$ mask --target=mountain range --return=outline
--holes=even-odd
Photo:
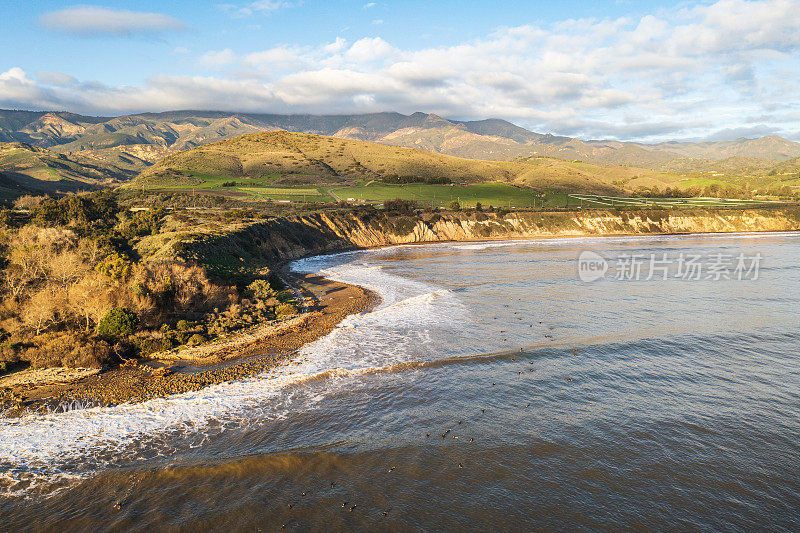
[[[50,149],[59,153],[84,155],[103,160],[119,168],[138,172],[169,154],[207,143],[263,131],[285,130],[409,147],[466,158],[486,160],[505,160],[536,155],[598,163],[635,166],[657,170],[703,171],[713,163],[733,158],[748,160],[751,167],[768,167],[775,162],[800,157],[800,144],[777,136],[726,141],[641,143],[599,140],[585,140],[533,132],[501,119],[466,121],[445,119],[434,114],[416,113],[405,115],[390,112],[354,115],[297,115],[249,114],[206,111],[181,111],[127,115],[115,117],[93,117],[64,112],[41,112],[0,110],[0,141],[15,141]]]
[[[642,170],[688,175],[726,176],[741,184],[793,179],[800,166],[800,144],[777,136],[726,141],[641,143],[600,140],[586,140],[534,132],[500,119],[469,121],[454,120],[419,112],[408,115],[390,112],[352,115],[300,115],[254,114],[191,110],[104,117],[85,116],[67,112],[0,110],[0,186],[12,191],[25,189],[25,178],[50,181],[44,189],[68,191],[128,180],[167,157],[192,148],[249,134],[284,130],[423,150],[431,153],[485,161],[531,160],[537,158],[555,158],[568,162],[615,166],[614,174],[625,180],[631,179],[618,168],[635,167],[635,176],[643,176]],[[552,161],[540,168],[564,167]],[[27,187],[34,192],[44,187]]]

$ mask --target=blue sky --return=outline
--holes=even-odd
[[[488,2],[228,0],[217,2],[161,1],[83,3],[9,0],[0,5],[0,49],[0,108],[55,109],[102,115],[187,108],[284,113],[432,112],[455,118],[501,117],[534,130],[581,137],[647,140],[751,137],[775,133],[800,140],[800,30],[800,0],[719,0],[715,2]]]

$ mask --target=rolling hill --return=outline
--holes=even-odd
[[[404,178],[434,181],[443,179],[456,183],[497,182],[543,190],[616,192],[642,185],[663,187],[677,183],[680,176],[645,169],[567,161],[545,157],[534,157],[512,161],[488,161],[462,158],[416,149],[310,134],[277,131],[253,134],[205,145],[171,155],[145,170],[131,184],[135,187],[166,188],[223,187],[232,183],[248,191],[254,187],[325,186],[353,185],[376,180],[395,182]]]
[[[450,120],[433,114],[417,113],[406,115],[391,112],[354,115],[299,115],[251,114],[205,111],[181,111],[139,114],[116,117],[92,117],[63,112],[0,111],[0,141],[16,141],[47,148],[60,153],[92,157],[129,171],[141,171],[164,157],[182,150],[251,133],[280,130],[300,132],[414,148],[465,158],[496,161],[541,156],[592,163],[637,167],[663,171],[706,172],[720,169],[741,175],[762,173],[780,161],[800,157],[800,144],[776,136],[713,142],[668,142],[650,145],[638,143],[598,140],[585,140],[532,132],[504,120],[492,119],[473,121]]]
[[[99,160],[81,155],[66,155],[53,152],[49,150],[17,142],[8,143],[0,142],[0,197],[13,198],[26,194],[53,194],[95,189],[101,186],[117,184],[130,178],[132,174]]]

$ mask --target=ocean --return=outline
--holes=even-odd
[[[64,412],[0,419],[0,530],[205,530],[318,531],[743,530],[798,531],[800,517],[800,233],[548,239],[402,246],[308,258],[294,263],[292,269],[363,286],[380,295],[381,303],[370,312],[348,317],[331,334],[303,347],[292,362],[258,377],[137,404],[103,408],[72,406]]]

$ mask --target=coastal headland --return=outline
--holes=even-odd
[[[193,391],[213,384],[256,376],[274,367],[290,363],[300,347],[331,332],[349,314],[365,312],[378,303],[375,295],[363,288],[333,281],[317,275],[289,272],[288,262],[313,255],[401,244],[417,244],[452,241],[476,241],[589,236],[748,232],[800,231],[800,207],[784,208],[710,210],[618,210],[490,213],[476,212],[417,212],[412,215],[391,215],[376,211],[340,210],[243,224],[231,230],[210,234],[187,233],[160,240],[163,248],[152,250],[152,256],[223,257],[236,262],[268,265],[299,296],[301,314],[266,326],[257,324],[245,331],[196,346],[157,354],[102,371],[70,370],[26,370],[0,378],[0,404],[8,415],[41,412],[77,402],[84,406],[106,406]]]

